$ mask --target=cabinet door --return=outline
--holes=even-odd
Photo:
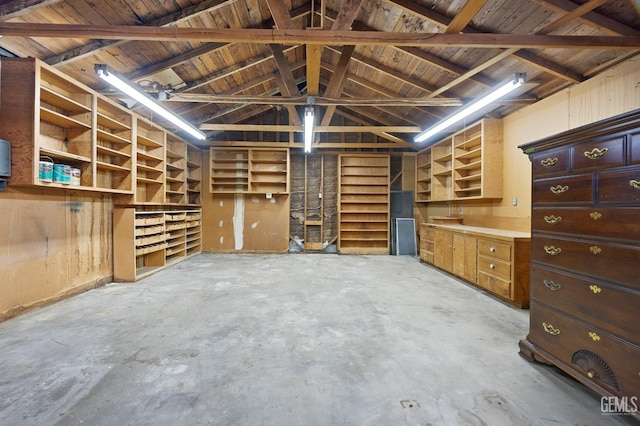
[[[477,242],[477,238],[460,234],[453,234],[452,239],[453,244],[452,261],[452,272],[456,275],[464,279],[473,283],[476,283],[477,260],[477,252],[476,248]]]
[[[434,265],[447,271],[452,272],[453,260],[453,233],[437,230],[434,232]]]

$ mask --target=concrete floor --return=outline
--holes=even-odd
[[[530,363],[518,356],[518,340],[527,335],[529,312],[512,308],[407,256],[273,255],[200,255],[136,283],[108,285],[0,323],[0,425],[204,425],[208,424],[241,425],[582,425],[633,424],[630,417],[602,415],[598,396],[553,368]]]

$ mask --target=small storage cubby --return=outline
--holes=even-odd
[[[201,210],[172,210],[168,211],[160,210],[140,210],[133,207],[117,207],[114,211],[114,280],[119,281],[136,281],[167,266],[174,264],[188,257],[201,252]]]
[[[161,204],[165,202],[165,141],[166,132],[156,125],[140,117],[137,117],[136,154],[137,161],[136,166],[137,173],[136,180],[137,187],[135,199],[136,203],[144,203]]]
[[[288,149],[250,149],[250,192],[263,193],[274,193],[281,194],[289,192],[288,167],[289,169],[289,153]]]
[[[249,151],[246,149],[228,149],[210,148],[210,168],[211,172],[210,193],[233,193],[248,192],[249,188]]]
[[[348,254],[389,254],[389,223],[390,195],[389,189],[390,179],[390,160],[388,155],[341,154],[339,158],[339,223],[338,252]]]

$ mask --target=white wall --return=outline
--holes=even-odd
[[[640,54],[587,81],[573,86],[504,118],[504,172],[505,176],[502,201],[493,206],[493,214],[498,216],[521,217],[529,217],[531,203],[530,182],[531,166],[527,157],[517,146],[522,144],[610,117],[640,108]],[[518,206],[512,206],[513,197],[518,199]]]

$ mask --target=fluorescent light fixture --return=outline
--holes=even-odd
[[[206,139],[206,135],[198,129],[175,114],[156,101],[156,100],[140,90],[132,83],[128,81],[123,77],[108,69],[107,65],[103,64],[95,64],[95,71],[97,75],[108,83],[136,101],[142,104],[151,110],[197,139],[202,140]]]
[[[314,132],[314,108],[311,106],[305,106],[304,125],[304,152],[307,153],[311,151],[311,145],[313,140]]]
[[[424,141],[465,118],[478,111],[489,104],[506,95],[522,85],[525,81],[525,73],[516,73],[515,78],[491,92],[485,96],[469,104],[453,115],[419,134],[414,138],[414,142],[418,143]]]

